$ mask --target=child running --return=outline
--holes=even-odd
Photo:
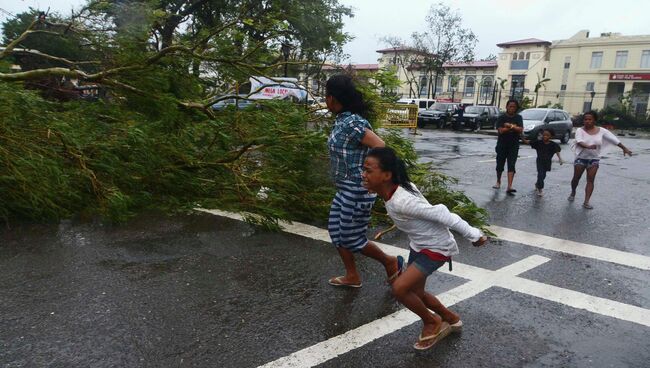
[[[462,323],[458,314],[448,309],[433,295],[424,291],[427,277],[458,253],[458,247],[450,229],[455,231],[472,242],[474,246],[482,246],[488,239],[480,230],[472,227],[457,215],[450,212],[444,204],[431,205],[410,181],[403,163],[391,148],[382,147],[370,150],[364,162],[363,184],[370,192],[374,192],[384,200],[388,214],[398,229],[406,233],[410,241],[410,251],[407,269],[392,283],[392,291],[397,300],[420,317],[423,322],[423,328],[418,340],[414,345],[414,349],[423,350],[431,347],[451,332],[460,329]]]
[[[563,161],[560,155],[561,148],[556,142],[551,141],[552,133],[550,130],[544,129],[542,132],[542,140],[536,140],[531,142],[531,147],[536,150],[537,154],[536,164],[537,168],[537,181],[535,185],[536,191],[538,196],[543,196],[544,181],[546,177],[547,172],[551,171],[552,158],[555,153],[559,160],[560,165],[562,165]]]

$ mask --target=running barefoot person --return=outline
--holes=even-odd
[[[519,140],[520,136],[523,131],[523,121],[521,116],[517,112],[519,109],[519,104],[517,100],[512,99],[507,101],[506,108],[506,112],[500,116],[497,121],[498,138],[496,147],[497,159],[496,169],[497,177],[497,181],[493,188],[498,189],[501,187],[501,178],[507,160],[507,193],[513,196],[516,191],[512,186],[515,173],[515,165],[517,160],[519,148]]]
[[[410,251],[407,268],[392,284],[393,293],[397,300],[420,317],[423,322],[422,333],[413,348],[420,350],[428,349],[450,332],[460,329],[462,323],[458,314],[448,309],[433,295],[425,291],[426,278],[447,261],[451,262],[451,256],[458,254],[458,247],[450,229],[470,240],[476,246],[482,246],[487,240],[480,230],[472,227],[457,215],[450,212],[444,204],[431,205],[410,181],[403,163],[391,148],[375,148],[369,152],[364,164],[363,183],[369,191],[377,193],[385,202],[387,211],[397,228],[406,233],[410,241]]]
[[[335,181],[337,192],[331,204],[328,223],[328,229],[332,242],[336,247],[345,267],[346,275],[330,278],[329,283],[334,286],[351,287],[357,288],[362,286],[361,279],[356,267],[354,253],[359,252],[382,263],[386,269],[388,281],[393,281],[398,275],[403,263],[403,258],[390,256],[386,254],[366,237],[372,207],[375,201],[376,195],[368,192],[362,185],[363,162],[369,149],[385,145],[382,139],[375,134],[365,117],[367,113],[367,106],[349,75],[334,75],[326,82],[326,103],[329,110],[336,115],[334,126],[328,140],[328,144],[332,176]]]
[[[584,113],[583,118],[584,126],[576,130],[575,137],[575,150],[576,156],[574,164],[574,174],[571,183],[571,193],[567,200],[574,201],[577,187],[585,169],[587,172],[587,183],[585,189],[585,199],[583,205],[584,209],[592,209],[593,207],[590,203],[590,199],[594,189],[594,182],[598,170],[602,147],[610,144],[617,146],[623,150],[624,155],[632,155],[631,151],[621,143],[619,139],[612,133],[605,129],[594,125],[598,118],[597,112],[591,111]]]

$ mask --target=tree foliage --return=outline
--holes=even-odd
[[[308,220],[325,219],[334,189],[328,179],[326,137],[328,128],[310,124],[317,119],[304,106],[285,101],[258,101],[248,110],[229,108],[213,112],[211,105],[240,91],[234,87],[254,75],[277,76],[285,63],[278,45],[290,42],[292,56],[288,62],[294,72],[322,64],[325,56],[340,49],[347,36],[342,31],[342,18],[351,12],[334,0],[302,2],[290,0],[250,1],[92,1],[69,17],[20,15],[5,30],[5,47],[0,50],[0,158],[0,218],[7,219],[58,219],[77,215],[102,217],[119,220],[146,209],[178,210],[203,206],[258,213],[267,225],[278,219]],[[103,89],[105,97],[96,101],[52,99],[50,95],[23,88],[42,79],[79,80],[79,84]],[[383,100],[368,87],[363,90],[370,103]],[[21,63],[22,71],[11,73],[8,67],[13,62]],[[415,163],[414,149],[406,144],[405,154]],[[443,196],[451,193],[442,183],[436,190]],[[408,141],[389,135],[398,146]],[[376,83],[392,83],[389,74]],[[477,209],[476,225],[485,220]],[[49,44],[41,39],[45,36],[52,37]]]

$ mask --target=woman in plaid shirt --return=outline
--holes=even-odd
[[[375,134],[365,117],[368,109],[361,94],[356,88],[351,78],[345,75],[334,75],[326,82],[326,103],[328,108],[336,117],[333,129],[328,139],[328,144],[331,167],[331,174],[335,182],[337,190],[330,209],[328,229],[332,242],[337,248],[346,270],[346,275],[330,278],[329,283],[334,286],[359,288],[362,284],[355,263],[354,253],[359,252],[382,263],[386,269],[389,284],[399,275],[404,259],[387,255],[375,244],[367,239],[366,233],[370,218],[371,209],[374,203],[376,194],[370,193],[363,187],[361,175],[363,170],[363,163],[370,148],[386,146],[383,140]]]

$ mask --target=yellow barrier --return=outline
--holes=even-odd
[[[379,118],[382,128],[408,128],[417,129],[417,124],[418,106],[414,104],[382,104],[382,107]]]

